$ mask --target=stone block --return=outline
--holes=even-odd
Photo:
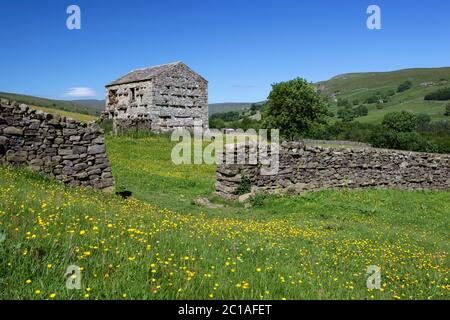
[[[105,145],[93,145],[88,147],[88,154],[90,155],[94,155],[104,153],[106,152]]]
[[[5,127],[7,128],[3,129],[3,134],[17,136],[22,136],[24,132],[23,128],[15,127],[9,126],[11,127]]]

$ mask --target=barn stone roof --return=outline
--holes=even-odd
[[[149,80],[157,76],[161,73],[165,71],[169,70],[175,66],[180,64],[185,66],[188,68],[183,62],[180,61],[176,62],[167,64],[159,65],[151,67],[139,69],[134,70],[122,77],[105,86],[107,87],[116,85],[123,84],[138,82],[142,81]],[[200,75],[199,77],[204,80]]]

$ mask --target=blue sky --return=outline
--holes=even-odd
[[[386,71],[404,68],[450,66],[450,0],[409,1],[403,0],[378,1],[348,0],[343,1],[297,0],[157,0],[130,0],[126,1],[104,0],[38,0],[2,0],[0,24],[0,91],[14,92],[60,99],[88,98],[93,91],[98,99],[104,99],[104,85],[133,69],[181,60],[209,80],[210,102],[248,102],[265,100],[273,83],[301,76],[312,82],[326,79],[341,73],[367,71]],[[66,27],[66,8],[72,4],[80,5],[81,11],[82,29],[70,31]],[[382,30],[368,30],[366,8],[372,4],[380,5],[382,12]]]

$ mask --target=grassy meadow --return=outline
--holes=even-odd
[[[0,167],[0,299],[448,299],[450,287],[448,280],[450,267],[449,253],[450,192],[413,192],[385,190],[329,191],[314,193],[301,197],[258,196],[252,199],[250,207],[225,201],[212,196],[215,168],[209,165],[176,166],[169,160],[173,144],[167,136],[142,135],[134,136],[107,137],[107,146],[117,187],[134,192],[129,200],[88,189],[71,188],[25,170]],[[82,290],[66,290],[64,274],[69,265],[82,267]],[[381,266],[382,290],[368,290],[366,284],[366,270],[371,265]],[[194,199],[204,197],[224,207],[213,209],[196,205]]]
[[[419,113],[428,114],[433,121],[448,120],[448,117],[444,116],[445,106],[448,101],[425,101],[424,98],[428,93],[450,86],[450,67],[443,68],[425,68],[407,69],[390,72],[379,72],[357,73],[344,74],[316,84],[322,86],[323,93],[327,96],[337,93],[337,98],[347,99],[351,102],[357,100],[368,107],[369,114],[356,120],[365,123],[381,123],[384,116],[388,113],[402,111],[408,111],[414,113]],[[393,89],[396,93],[390,101],[384,104],[382,109],[377,109],[375,104],[365,104],[364,101],[377,92],[384,93]],[[411,81],[413,84],[412,88],[403,92],[396,92],[399,85],[407,80]],[[338,108],[334,102],[329,109],[336,114]],[[421,86],[422,83],[432,82],[433,86]]]
[[[37,110],[42,111],[47,113],[51,113],[58,114],[65,117],[84,122],[89,122],[94,121],[98,118],[96,116],[67,111],[56,109],[46,108],[48,107],[31,106],[31,108]]]
[[[41,107],[52,111],[47,112],[56,112],[63,111],[80,114],[93,116],[97,116],[104,110],[104,106],[99,101],[85,100],[72,101],[62,100],[56,100],[32,96],[20,94],[4,92],[0,92],[0,98],[4,98],[10,101],[14,101],[32,106]]]

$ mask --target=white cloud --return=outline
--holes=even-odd
[[[64,93],[64,97],[77,98],[93,98],[97,97],[97,94],[95,90],[91,88],[83,87],[73,87],[75,88],[71,88]]]

